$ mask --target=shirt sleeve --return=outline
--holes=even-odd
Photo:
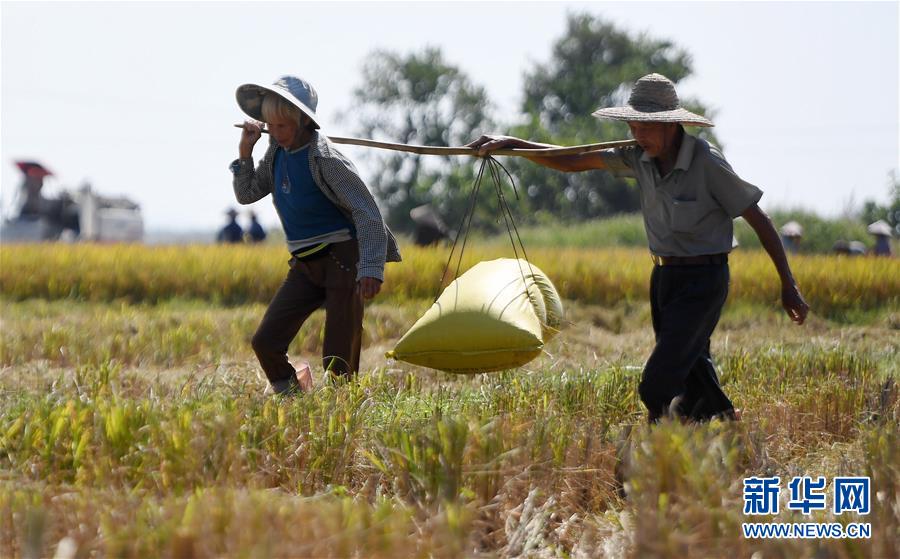
[[[231,165],[233,172],[233,187],[236,199],[241,204],[246,205],[256,202],[272,192],[273,179],[270,172],[270,160],[275,151],[271,146],[254,170],[252,158],[234,160]]]
[[[713,199],[733,218],[739,217],[749,208],[761,199],[763,192],[756,186],[740,178],[733,170],[722,154],[710,145],[710,162],[707,172],[707,186]]]
[[[332,156],[319,159],[323,179],[344,208],[348,208],[356,229],[360,253],[357,278],[370,277],[383,281],[387,249],[387,235],[385,223],[374,198],[350,161],[336,150],[332,148]]]
[[[634,148],[614,148],[610,149],[601,150],[600,153],[606,167],[606,170],[617,177],[626,178],[635,178],[636,175],[633,169],[635,152]]]

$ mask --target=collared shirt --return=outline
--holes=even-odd
[[[673,170],[662,177],[655,163],[639,146],[603,150],[602,154],[608,170],[617,176],[636,178],[639,186],[642,211],[651,253],[661,256],[693,256],[731,252],[733,237],[733,220],[761,199],[762,191],[736,175],[719,150],[705,141],[685,133]]]
[[[386,261],[400,261],[401,257],[394,237],[384,221],[374,199],[352,163],[331,144],[325,136],[316,131],[311,138],[309,153],[309,169],[316,184],[325,196],[354,223],[360,251],[357,278],[372,277],[383,281],[384,266]],[[242,204],[250,204],[273,192],[274,177],[273,166],[277,143],[271,140],[269,148],[254,170],[252,159],[239,159],[230,164],[234,173],[233,186],[237,201]]]

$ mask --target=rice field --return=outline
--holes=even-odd
[[[650,265],[644,250],[529,250],[529,257],[549,275],[566,301],[566,328],[537,360],[518,370],[486,375],[454,376],[385,360],[383,355],[432,302],[447,255],[445,250],[404,249],[405,263],[389,265],[384,293],[367,307],[362,373],[354,383],[332,386],[315,370],[316,391],[288,401],[264,396],[265,383],[248,342],[286,268],[284,250],[210,247],[46,246],[0,248],[0,557],[766,557],[900,557],[900,335],[900,264],[889,260],[796,257],[791,264],[814,313],[803,327],[792,326],[777,306],[778,282],[765,255],[747,252],[732,258],[732,293],[712,346],[726,391],[744,412],[743,422],[646,427],[636,389],[641,367],[653,344],[646,290]],[[783,480],[796,476],[870,476],[872,488],[871,513],[864,517],[819,510],[807,516],[783,507],[765,522],[869,522],[872,537],[857,539],[744,539],[742,479],[778,475]],[[292,359],[316,362],[324,317],[315,314],[289,349]],[[475,246],[468,262],[509,254],[498,248]]]
[[[251,302],[267,303],[285,276],[287,255],[282,247],[173,246],[169,247],[64,245],[6,246],[0,254],[0,293],[9,300],[42,299],[54,300],[119,301],[154,304],[174,299],[202,300],[226,306]],[[645,300],[651,263],[645,249],[558,249],[542,248],[529,251],[528,258],[552,278],[562,297],[579,303],[607,305]],[[824,316],[836,317],[900,303],[900,262],[895,259],[864,258],[840,256],[805,256],[792,259],[793,272],[814,312]],[[405,247],[403,264],[387,266],[382,299],[433,299],[439,289],[449,250]],[[777,302],[780,293],[777,275],[766,254],[760,251],[736,251],[732,256],[731,301],[770,304]],[[477,246],[466,250],[460,273],[478,261],[511,255],[508,246]],[[455,271],[455,262],[448,275]]]

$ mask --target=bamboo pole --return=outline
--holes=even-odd
[[[334,143],[363,146],[426,155],[438,155],[442,156],[461,155],[478,156],[478,149],[463,146],[455,147],[421,146],[387,142],[383,142],[365,139],[331,136],[327,138]],[[615,141],[558,148],[528,149],[504,149],[494,150],[489,153],[493,156],[499,155],[514,156],[536,156],[549,157],[580,154],[598,150],[636,145],[636,141],[632,140]],[[235,127],[243,128],[243,124],[234,124]],[[264,128],[262,133],[269,133]]]

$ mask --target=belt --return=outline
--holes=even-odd
[[[328,254],[328,250],[330,247],[330,243],[322,243],[313,247],[309,247],[305,249],[299,249],[291,253],[295,260],[300,261],[305,261],[317,259]]]
[[[655,265],[660,266],[689,266],[710,265],[723,264],[728,262],[728,253],[719,253],[721,254],[704,255],[679,257],[681,256],[659,256],[651,253],[651,258]]]

